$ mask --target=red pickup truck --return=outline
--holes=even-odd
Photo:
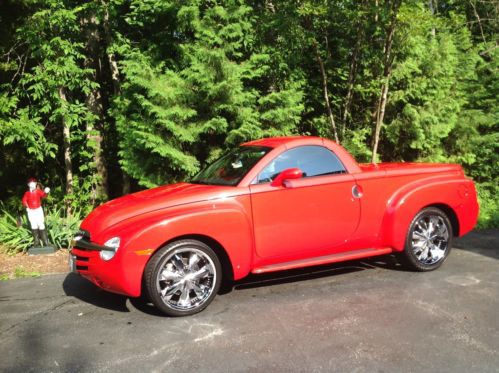
[[[411,268],[418,271],[434,270],[441,265],[451,250],[453,237],[464,235],[475,226],[479,210],[473,181],[466,177],[460,165],[411,163],[358,164],[346,150],[332,141],[315,137],[281,137],[263,139],[245,143],[222,156],[188,182],[164,186],[124,196],[99,206],[82,222],[81,229],[74,238],[70,259],[72,269],[105,290],[133,297],[141,296],[143,289],[155,306],[168,315],[179,316],[196,313],[207,307],[219,290],[222,280],[231,281],[241,279],[251,273],[263,273],[395,253]]]

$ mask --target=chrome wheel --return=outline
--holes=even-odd
[[[422,264],[428,265],[432,265],[442,260],[445,256],[449,246],[450,233],[447,225],[442,216],[438,215],[422,215],[415,223],[411,237],[411,245],[413,253],[418,261]]]
[[[160,264],[156,279],[156,289],[158,294],[165,305],[175,310],[184,311],[194,310],[202,306],[210,297],[213,294],[217,280],[217,276],[214,261],[204,252],[195,248],[184,248],[174,250],[164,257]]]

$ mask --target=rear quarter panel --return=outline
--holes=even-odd
[[[416,214],[425,207],[436,205],[452,209],[457,219],[457,233],[460,237],[470,231],[476,223],[478,215],[478,205],[474,185],[471,180],[463,178],[463,176],[454,174],[429,177],[414,181],[397,190],[388,201],[381,232],[382,241],[399,252],[404,250],[405,242],[410,223]]]
[[[461,170],[448,170],[444,172],[419,173],[415,172],[402,172],[395,169],[386,170],[369,171],[354,175],[363,190],[363,196],[361,200],[361,221],[355,236],[352,240],[352,247],[375,247],[388,246],[400,251],[404,249],[405,239],[409,225],[415,215],[422,209],[431,205],[439,205],[446,206],[454,211],[459,225],[459,235],[463,235],[475,226],[478,213],[478,206],[476,200],[476,194],[473,182],[465,178]]]

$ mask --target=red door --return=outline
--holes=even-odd
[[[256,251],[258,256],[262,258],[281,257],[285,256],[284,260],[292,260],[333,251],[334,247],[344,244],[352,235],[358,226],[360,215],[359,200],[351,194],[356,182],[353,177],[345,172],[335,155],[325,148],[317,146],[306,146],[286,151],[276,158],[274,164],[269,165],[271,172],[264,169],[261,174],[262,178],[250,186]],[[274,174],[269,178],[273,179],[278,172],[291,167],[299,167],[307,177],[287,182],[285,186],[270,186],[267,175]],[[335,164],[323,164],[329,162],[329,155],[324,155],[324,149],[333,156]],[[313,163],[320,161],[320,167]],[[304,148],[322,148],[312,150]]]
[[[272,187],[268,184],[251,186],[251,194],[256,251],[258,256],[264,258],[296,255],[300,257],[330,249],[344,243],[351,237],[357,227],[360,213],[359,200],[352,196],[352,189],[355,184],[353,177],[349,175],[335,175],[295,180],[292,187]]]

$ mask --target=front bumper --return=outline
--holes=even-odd
[[[107,291],[133,297],[140,296],[142,275],[145,263],[139,260],[143,258],[131,253],[127,253],[125,248],[119,250],[112,259],[105,261],[100,257],[100,252],[104,250],[111,251],[116,251],[114,249],[91,241],[90,236],[87,231],[83,235],[79,232],[73,241],[69,261],[71,271],[84,277],[99,287]]]
[[[116,251],[115,249],[90,241],[90,234],[86,231],[80,231],[75,236],[72,242],[72,248],[69,254],[70,255],[69,262],[71,271],[81,275],[89,280],[96,285],[106,290],[121,294],[130,295],[123,287],[121,278],[122,274],[120,262],[116,257],[109,261],[104,261],[100,256],[100,252],[104,250],[109,251]]]

